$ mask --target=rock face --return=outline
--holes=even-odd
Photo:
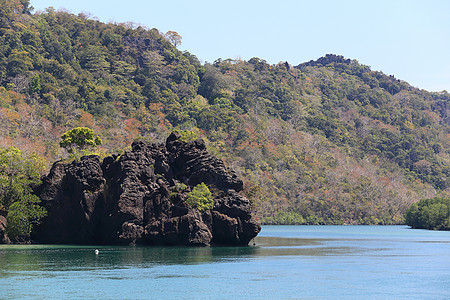
[[[115,156],[107,157],[101,163],[98,156],[84,156],[80,161],[69,164],[55,163],[37,192],[48,211],[48,217],[32,236],[35,241],[45,243],[181,245],[245,245],[259,233],[260,227],[253,217],[250,202],[238,193],[243,187],[242,181],[218,159],[208,154],[204,142],[200,140],[181,142],[177,134],[172,133],[167,140],[165,145],[148,144],[143,142],[134,142],[131,150],[119,157]],[[192,188],[203,182],[208,186],[214,197],[214,209],[203,212],[189,206],[185,201]]]

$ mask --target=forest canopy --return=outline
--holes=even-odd
[[[58,146],[63,133],[78,127],[90,128],[103,139],[97,150],[103,153],[121,153],[135,139],[162,142],[172,130],[186,130],[205,140],[210,151],[224,160],[245,182],[244,192],[254,204],[263,223],[318,224],[396,224],[404,222],[403,216],[408,206],[422,199],[449,195],[448,103],[450,96],[447,92],[435,93],[415,88],[405,82],[361,64],[355,60],[332,54],[297,66],[284,62],[272,65],[257,57],[247,60],[218,59],[211,63],[201,63],[194,54],[176,49],[182,39],[174,30],[166,33],[127,23],[103,23],[84,14],[76,15],[64,10],[49,9],[33,14],[29,1],[0,1],[0,146],[18,148],[22,153],[38,155],[51,162],[62,158],[67,154]]]
[[[450,198],[434,198],[430,199],[425,199],[413,204],[406,212],[405,217],[405,223],[413,228],[420,229],[445,230],[450,230]]]

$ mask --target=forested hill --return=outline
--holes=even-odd
[[[254,203],[259,216],[267,223],[389,224],[403,222],[402,215],[411,203],[420,199],[449,195],[448,105],[450,96],[447,92],[433,93],[418,89],[402,81],[340,56],[330,55],[294,67],[287,63],[272,65],[257,57],[247,61],[226,59],[203,64],[191,53],[180,51],[173,45],[179,43],[179,36],[173,32],[166,34],[131,24],[106,24],[83,15],[49,9],[41,13],[31,13],[28,0],[2,0],[0,11],[0,147],[16,146],[27,154],[36,153],[47,159],[48,164],[67,155],[59,146],[61,133],[78,126],[90,127],[103,139],[102,154],[122,152],[136,138],[162,142],[174,128],[189,129],[206,140],[209,150],[227,162],[245,182],[245,193]]]

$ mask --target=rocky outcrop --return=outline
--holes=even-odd
[[[172,133],[167,140],[165,145],[134,142],[131,149],[119,157],[115,156],[107,157],[101,162],[98,156],[84,156],[80,161],[69,164],[55,163],[37,192],[48,211],[48,216],[42,225],[33,233],[33,239],[38,242],[51,243],[178,245],[245,245],[259,233],[260,227],[253,217],[250,202],[239,193],[243,187],[242,181],[218,159],[208,153],[202,139],[189,142],[181,142],[177,133]],[[208,186],[214,198],[214,208],[203,212],[189,206],[185,201],[194,187],[203,182]]]

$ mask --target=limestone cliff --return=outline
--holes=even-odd
[[[132,149],[119,157],[115,156],[107,157],[101,162],[98,156],[84,156],[80,161],[69,164],[55,163],[37,191],[48,211],[48,216],[43,224],[34,232],[33,239],[38,242],[52,243],[180,245],[245,245],[259,233],[260,227],[253,217],[250,202],[239,193],[243,187],[242,181],[218,159],[208,153],[202,139],[183,143],[175,132],[168,137],[165,145],[148,144],[143,142],[133,142]],[[185,201],[192,188],[203,182],[208,186],[214,197],[214,208],[203,212],[189,206]]]

